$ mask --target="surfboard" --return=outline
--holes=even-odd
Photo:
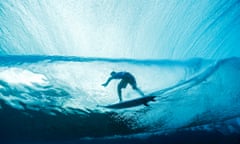
[[[143,97],[135,99],[122,102],[114,104],[104,106],[100,106],[103,107],[113,109],[117,109],[128,108],[142,105],[149,106],[148,103],[148,102],[152,101],[156,101],[155,98],[157,96],[146,96],[144,97]]]

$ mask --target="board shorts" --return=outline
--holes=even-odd
[[[127,84],[130,84],[134,90],[135,89],[137,88],[137,87],[135,78],[131,75],[125,75],[124,77],[120,82],[118,86],[120,88],[126,88]]]

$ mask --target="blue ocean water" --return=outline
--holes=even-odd
[[[2,143],[158,143],[240,143],[240,129],[240,42],[240,2],[236,0],[196,1],[170,1],[166,0],[134,1],[110,1],[100,0],[96,1],[60,0],[43,1],[27,0],[23,1],[8,0],[0,2],[0,139]],[[101,86],[109,76],[109,72],[114,71],[130,71],[136,78],[138,85],[146,95],[156,95],[156,102],[150,102],[148,108],[144,105],[132,108],[116,110],[103,108],[97,105],[106,105],[118,102],[116,88],[119,81],[112,81],[107,88]],[[123,100],[128,100],[140,97],[128,86],[123,92]]]

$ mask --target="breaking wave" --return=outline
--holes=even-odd
[[[239,82],[240,62],[240,58],[232,58],[215,61],[211,60],[195,59],[180,61],[158,60],[160,61],[117,59],[107,59],[71,57],[27,56],[2,56],[0,71],[1,138],[6,139],[11,137],[36,139],[40,138],[51,139],[57,139],[61,138],[66,139],[86,137],[102,137],[119,135],[123,135],[160,133],[162,134],[173,133],[180,130],[193,129],[205,125],[209,125],[222,122],[239,117],[240,95]],[[136,76],[139,87],[147,94],[156,95],[156,102],[151,102],[149,108],[144,105],[132,108],[117,110],[106,109],[97,106],[98,104],[105,105],[114,103],[118,101],[116,90],[116,81],[111,83],[106,89],[100,85],[108,78],[110,70],[122,71],[126,70],[132,73]],[[132,99],[138,97],[134,91],[127,87],[124,91],[123,96],[124,100]],[[227,133],[239,133],[239,129],[236,126],[228,129]]]

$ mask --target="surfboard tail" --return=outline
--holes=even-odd
[[[145,104],[144,102],[144,106],[148,106],[150,105],[146,102]]]
[[[152,96],[151,98],[152,99],[150,100],[155,102],[156,101],[155,97],[156,99],[156,96]]]
[[[157,96],[149,96],[150,99],[146,100],[143,104],[143,105],[148,106],[149,106],[148,102],[151,101],[155,102],[156,101],[155,97]]]

